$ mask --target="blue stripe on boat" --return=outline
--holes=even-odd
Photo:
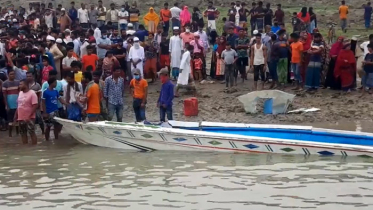
[[[292,140],[309,141],[327,143],[347,144],[354,145],[373,146],[373,136],[359,135],[355,135],[343,133],[334,133],[318,131],[297,129],[290,129],[268,128],[251,128],[213,127],[204,127],[200,128],[196,127],[186,128],[184,127],[179,129],[196,130],[200,130],[209,132],[240,135],[247,136],[265,137],[272,138],[285,139]]]

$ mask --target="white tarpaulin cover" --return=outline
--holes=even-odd
[[[293,102],[295,95],[287,93],[282,91],[276,90],[264,90],[260,91],[254,91],[238,97],[239,101],[243,103],[246,113],[255,113],[257,112],[256,108],[257,102],[260,99],[271,99],[273,100],[272,105],[272,114],[279,114],[286,113],[286,111],[289,105]]]

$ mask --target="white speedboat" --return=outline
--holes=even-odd
[[[302,126],[259,124],[222,123],[210,122],[190,122],[172,121],[158,125],[152,125],[132,123],[123,123],[103,121],[88,123],[76,122],[59,118],[55,119],[63,125],[64,130],[81,143],[105,147],[143,151],[165,150],[188,151],[209,151],[224,152],[247,153],[271,153],[294,154],[333,156],[331,155],[350,156],[358,156],[368,158],[373,157],[373,134],[367,133],[315,128],[311,126]]]

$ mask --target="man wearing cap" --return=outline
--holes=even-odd
[[[63,54],[64,55],[66,55],[67,51],[66,53],[66,49],[63,44],[63,40],[61,38],[57,38],[56,40],[56,44],[58,48]]]
[[[59,18],[60,27],[60,31],[63,32],[71,26],[72,22],[72,21],[68,15],[66,13],[65,8],[62,8],[61,11],[61,16]]]
[[[166,121],[165,118],[167,114],[167,120],[173,120],[172,111],[172,107],[173,103],[172,103],[174,96],[174,87],[173,83],[169,80],[169,73],[167,68],[162,68],[159,73],[161,82],[162,82],[162,85],[159,97],[157,103],[157,107],[159,107],[160,111],[160,119],[161,123]]]
[[[179,27],[174,27],[173,30],[173,35],[170,39],[169,50],[171,58],[170,61],[171,61],[170,66],[172,71],[172,75],[175,80],[176,80],[179,74],[179,70],[182,52],[183,48],[183,44],[182,40],[179,35]]]
[[[63,54],[57,46],[55,42],[55,38],[49,35],[47,37],[47,41],[49,49],[49,52],[52,53],[54,58],[55,64],[56,69],[55,69],[58,73],[58,78],[62,77],[61,76],[61,61],[63,58]]]
[[[128,55],[131,63],[131,69],[132,75],[134,74],[134,70],[136,69],[140,70],[141,74],[141,77],[143,77],[143,67],[144,63],[143,62],[145,58],[145,54],[144,49],[141,45],[140,47],[140,40],[136,37],[133,38],[134,43],[132,47],[131,47]]]
[[[127,28],[126,33],[128,36],[132,36],[136,31],[135,32],[134,27],[132,23],[128,23],[127,27],[128,29]]]
[[[148,88],[148,84],[146,80],[141,77],[141,73],[139,69],[135,69],[133,75],[134,73],[134,79],[131,80],[130,85],[131,90],[133,98],[133,107],[135,114],[136,120],[137,122],[141,122],[145,120],[146,119],[145,114],[145,107],[147,100]]]

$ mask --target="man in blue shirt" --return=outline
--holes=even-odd
[[[137,37],[137,39],[138,37],[140,41],[143,42],[145,41],[145,37],[149,35],[148,31],[145,29],[144,25],[139,25],[139,27],[138,31],[135,32],[133,36]]]
[[[235,50],[235,42],[237,38],[238,40],[238,35],[234,33],[234,27],[230,27],[228,30],[228,34],[227,41],[230,45],[232,48],[233,49]]]
[[[57,79],[52,77],[48,79],[48,83],[49,87],[43,92],[42,97],[42,107],[44,111],[43,116],[44,119],[46,124],[45,137],[46,141],[49,141],[50,135],[50,129],[53,125],[54,127],[54,135],[55,139],[58,139],[58,136],[62,128],[62,125],[57,122],[54,118],[55,117],[59,117],[58,107],[57,102],[59,101],[63,104],[67,105],[63,100],[59,93],[55,88],[57,84]]]
[[[119,33],[118,29],[114,29],[113,32],[113,33],[110,37],[110,39],[113,45],[114,44],[123,43],[123,39],[122,38],[119,34]]]
[[[71,10],[70,8],[68,14],[71,20],[72,20],[72,24],[75,24],[76,20],[78,16],[77,10],[76,10],[74,6],[75,6],[75,2],[71,2]]]
[[[365,26],[367,30],[368,28],[369,30],[371,21],[372,9],[371,4],[369,1],[366,6],[364,8],[364,14]]]
[[[163,68],[159,73],[162,84],[162,85],[159,98],[157,103],[157,107],[159,107],[160,111],[160,120],[161,122],[165,122],[166,113],[167,115],[167,119],[169,120],[173,120],[172,111],[172,105],[173,105],[172,101],[174,97],[174,85],[169,79],[169,73],[167,68]]]
[[[61,82],[62,81],[57,81],[57,83],[55,87],[53,88],[61,95],[63,95],[63,86]],[[57,104],[59,113],[59,117],[64,118],[65,118],[65,113],[63,107],[63,106],[58,100]],[[53,70],[49,72],[49,76],[48,79],[54,78],[57,79],[57,71],[55,70]],[[48,81],[47,81],[42,84],[42,86],[41,91],[43,92],[49,88],[49,84]]]
[[[107,32],[104,30],[102,30],[101,33],[102,37],[97,40],[96,39],[97,51],[97,55],[99,58],[100,59],[104,59],[106,55],[107,51],[112,49],[112,43],[110,39],[108,38],[107,37]]]

